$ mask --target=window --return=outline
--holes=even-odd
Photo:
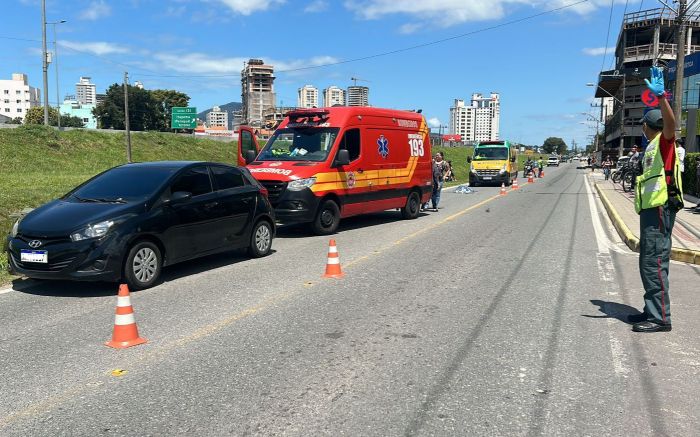
[[[250,132],[246,131],[241,131],[240,135],[240,139],[241,155],[245,158],[247,150],[253,150],[253,152],[257,152],[254,147],[254,143],[253,138]]]
[[[7,113],[11,112],[10,109],[11,108],[5,108],[5,112],[9,112]]]
[[[21,101],[23,100],[20,99],[16,100],[17,105],[18,104],[20,104],[23,102]]]
[[[345,132],[340,144],[340,148],[348,150],[350,159],[351,162],[359,158],[360,154],[361,145],[360,138],[360,130],[356,128],[350,129]]]
[[[9,90],[4,90],[4,94],[7,95],[9,94]]]
[[[10,102],[10,100],[8,99],[4,99],[4,103],[7,104],[11,103]]]
[[[16,95],[21,95],[21,90],[16,90]]]
[[[84,118],[81,120],[85,123],[88,123],[89,122],[89,118]]]
[[[189,170],[178,178],[173,184],[171,188],[172,193],[180,191],[192,193],[192,197],[209,193],[212,191],[211,183],[208,171],[206,167],[196,167]]]
[[[22,112],[22,108],[17,108],[17,112],[20,113]]]
[[[244,186],[245,184],[242,174],[239,170],[232,168],[215,166],[211,168],[214,179],[215,187],[216,190],[224,190]]]

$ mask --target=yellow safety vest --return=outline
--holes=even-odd
[[[663,160],[659,151],[660,136],[660,132],[649,144],[646,149],[643,160],[643,173],[637,177],[636,182],[635,209],[638,214],[644,209],[654,208],[665,205],[668,200],[668,187],[666,181],[666,175]],[[682,202],[682,181],[679,160],[675,147],[673,147],[675,156],[675,163],[673,173],[673,181],[677,190],[677,195]]]

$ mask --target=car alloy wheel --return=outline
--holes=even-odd
[[[153,279],[157,272],[158,268],[157,255],[151,248],[144,247],[137,252],[132,263],[132,267],[134,275],[140,282],[146,283]]]
[[[271,234],[269,228],[266,226],[260,226],[257,230],[255,236],[255,243],[257,247],[260,252],[266,252],[270,246],[271,238]]]

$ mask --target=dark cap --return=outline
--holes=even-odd
[[[656,130],[663,130],[663,121],[660,109],[654,109],[649,111],[644,115],[640,121],[640,123],[645,124],[650,128]]]

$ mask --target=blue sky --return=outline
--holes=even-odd
[[[60,95],[72,94],[79,76],[91,76],[101,92],[112,83],[121,82],[124,70],[128,70],[132,81],[141,80],[148,89],[165,88],[186,92],[200,111],[217,104],[240,100],[240,72],[243,61],[254,56],[276,66],[278,103],[296,105],[296,89],[308,83],[323,88],[332,84],[347,88],[353,76],[367,80],[361,84],[369,86],[371,105],[405,109],[420,108],[434,124],[448,124],[449,108],[455,98],[469,99],[472,92],[501,92],[501,137],[529,144],[541,144],[547,136],[562,136],[569,145],[572,138],[582,145],[595,128],[594,124],[582,125],[582,112],[589,111],[593,89],[584,85],[594,82],[602,64],[612,0],[589,0],[559,11],[513,24],[506,23],[575,3],[579,0],[136,0],[47,0],[47,21],[68,20],[58,26]],[[12,0],[4,9],[3,25],[0,29],[0,77],[9,78],[12,72],[27,72],[32,86],[41,87],[41,15],[40,0]],[[623,12],[659,7],[658,0],[614,0],[609,46],[615,45]],[[330,66],[293,71],[301,67],[315,66],[393,51],[486,29],[497,25],[501,27],[398,53]],[[55,72],[51,66],[49,83],[50,101],[55,102]],[[604,68],[611,66],[612,56],[608,52]],[[52,27],[48,27],[48,40],[53,41]]]

